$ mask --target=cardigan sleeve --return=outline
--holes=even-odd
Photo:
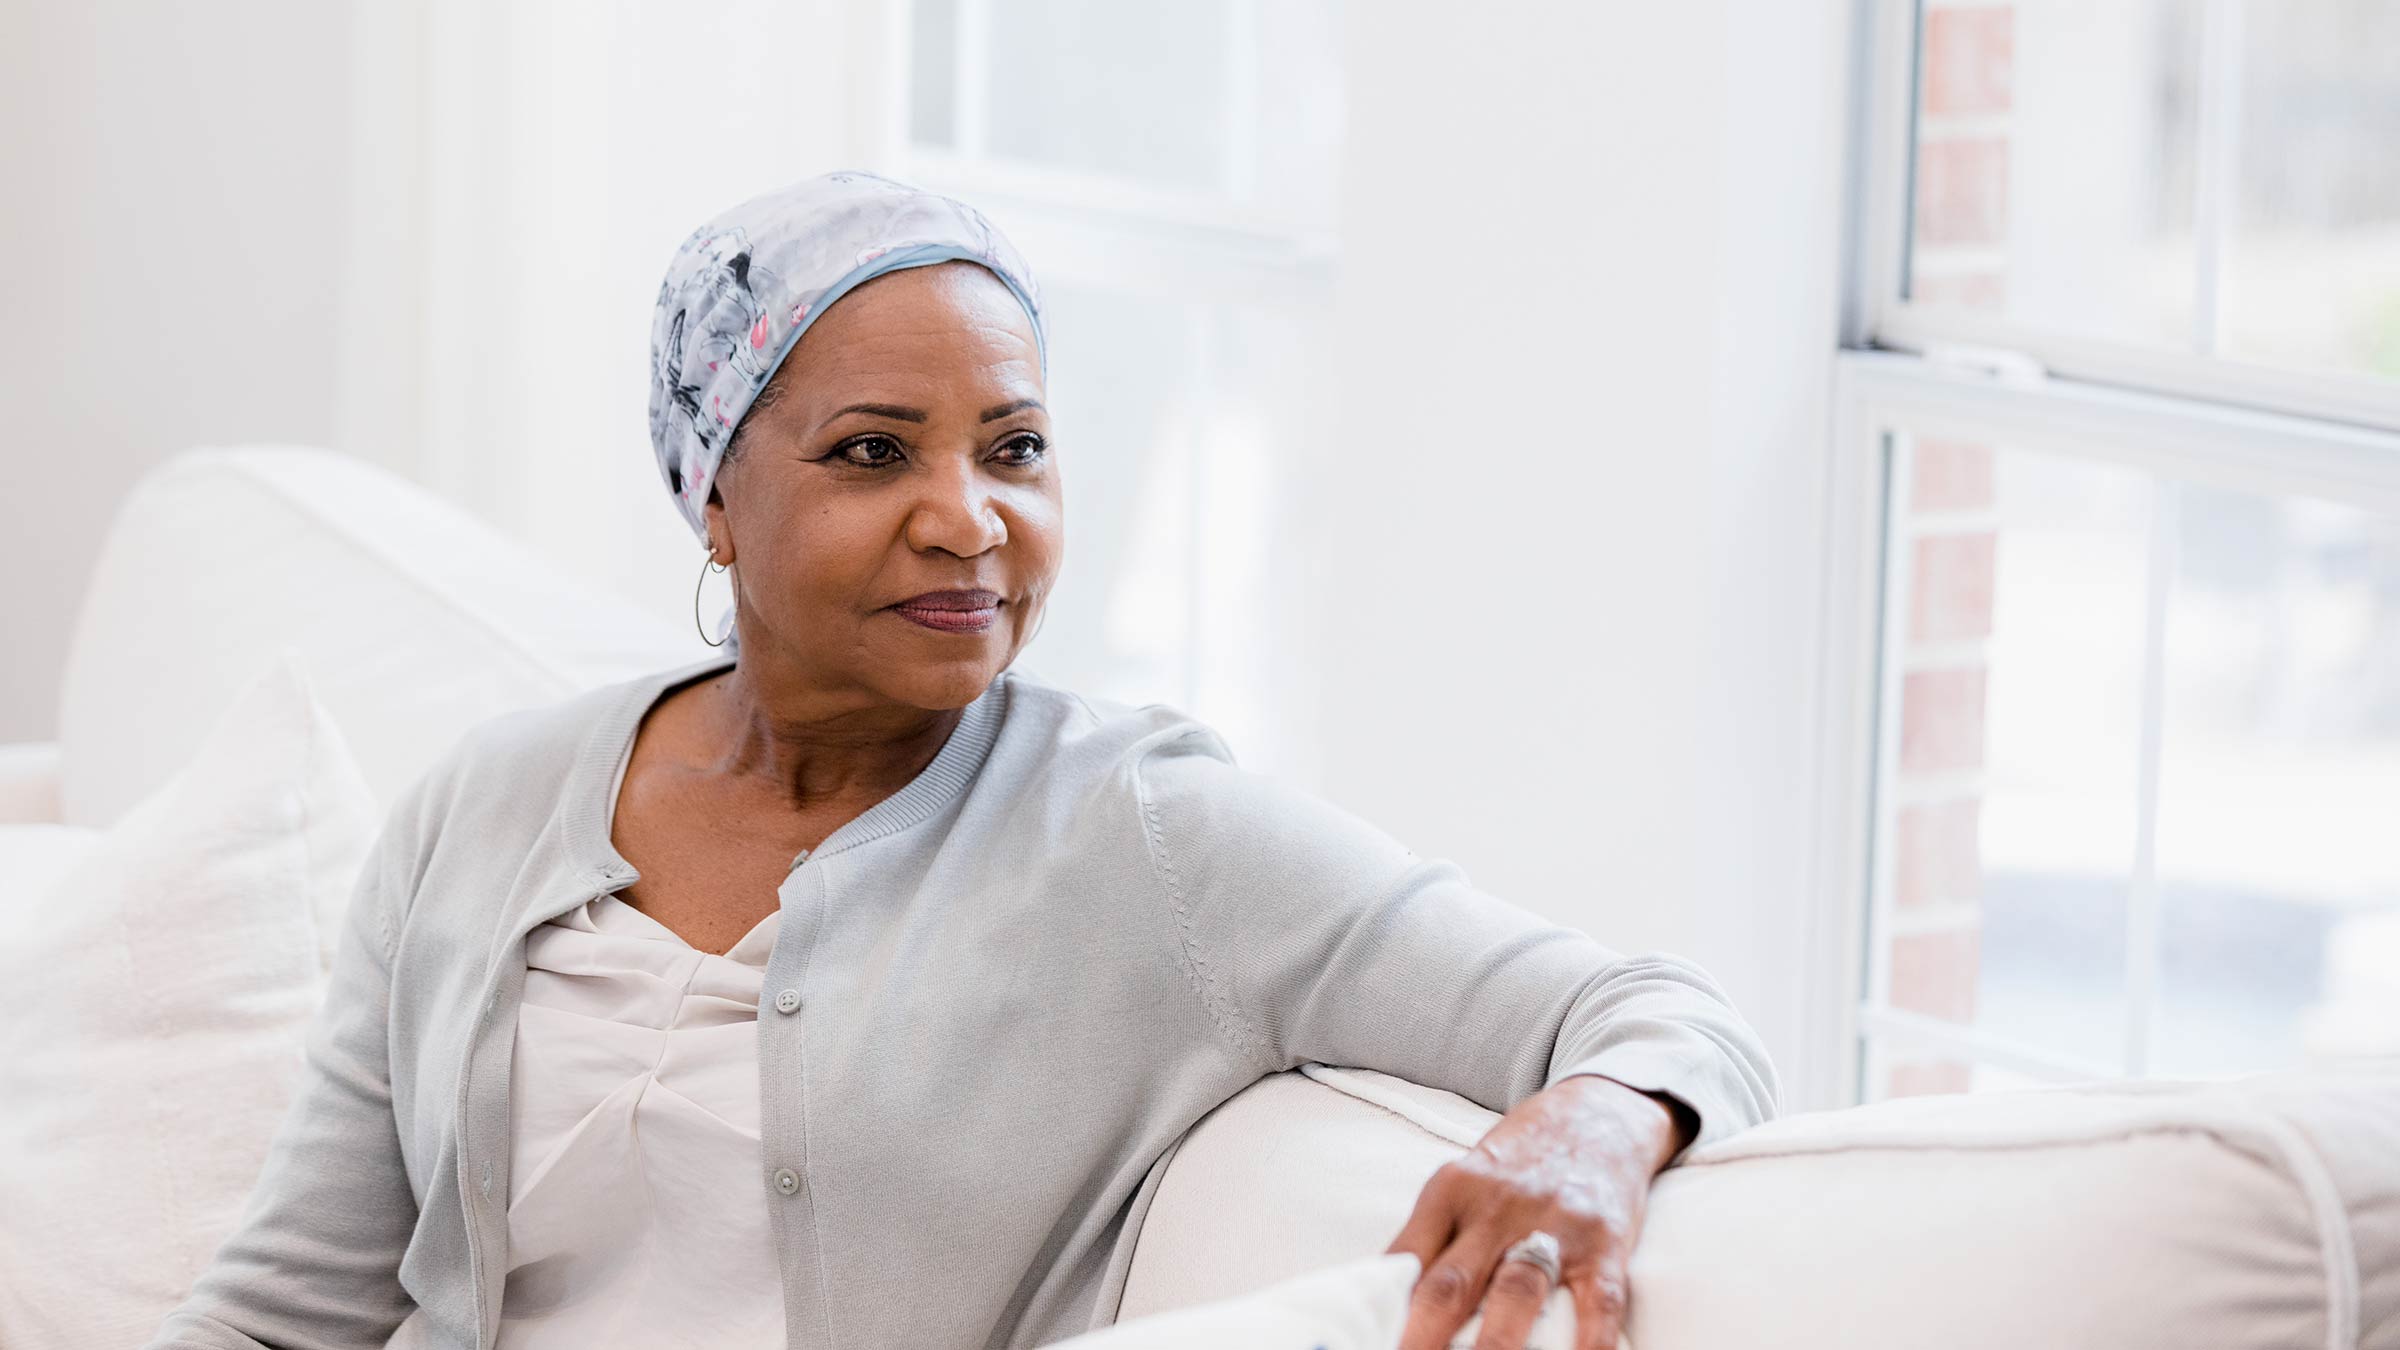
[[[392,949],[420,870],[419,818],[427,781],[422,779],[399,799],[368,852],[352,888],[323,997],[305,1036],[303,1074],[236,1226],[147,1344],[149,1350],[183,1347],[307,1350],[382,1346],[414,1307],[397,1274],[418,1217],[391,1104],[387,1030]]]
[[[1355,814],[1237,765],[1213,730],[1195,727],[1149,744],[1137,757],[1134,775],[1142,827],[1187,979],[1225,1040],[1267,1074],[1308,1061],[1368,1068],[1453,1092],[1499,1112],[1569,1075],[1593,1073],[1681,1102],[1698,1120],[1692,1147],[1717,1140],[1775,1116],[1777,1078],[1759,1037],[1709,975],[1689,960],[1663,953],[1628,955],[1475,887],[1457,863],[1424,859]]]

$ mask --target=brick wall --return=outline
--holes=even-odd
[[[1897,502],[1899,561],[1907,570],[1901,660],[1898,775],[1886,794],[1892,865],[1888,950],[1890,1006],[1962,1024],[1975,1021],[1980,948],[1981,822],[1988,653],[2000,541],[1994,514],[1994,446],[1929,437],[1901,437],[1895,451],[1908,456],[1905,497]],[[2010,3],[1935,0],[1926,7],[1922,36],[1918,159],[1915,167],[1910,298],[1929,304],[1995,310],[2005,303],[2015,13]],[[1971,1066],[1942,1054],[1887,1042],[1874,1057],[1868,1098],[1967,1090]]]

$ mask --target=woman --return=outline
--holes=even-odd
[[[1473,1151],[1437,1172],[1389,1249],[1422,1258],[1406,1345],[1436,1346],[1481,1307],[1485,1346],[1517,1346],[1555,1279],[1575,1290],[1581,1343],[1612,1346],[1649,1181],[1677,1152],[1771,1116],[1775,1078],[1755,1036],[1705,974],[1671,957],[1630,958],[1488,895],[1348,813],[1242,769],[1211,729],[1167,706],[1097,703],[1008,667],[1037,627],[1063,558],[1063,458],[1050,430],[1040,296],[1022,259],[972,207],[868,174],[834,172],[749,201],[693,233],[670,267],[655,318],[651,431],[666,487],[735,593],[723,654],[481,724],[398,800],[359,881],[299,1092],[241,1223],[154,1346],[575,1345],[1031,1347],[1112,1322],[1141,1220],[1170,1146],[1202,1115],[1261,1076],[1312,1060],[1377,1068],[1507,1112]]]

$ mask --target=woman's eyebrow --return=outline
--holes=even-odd
[[[837,410],[820,424],[821,428],[846,415],[856,412],[921,423],[927,420],[927,414],[921,410],[895,405],[875,403],[856,403]]]
[[[1038,399],[1024,398],[988,409],[981,414],[981,420],[987,422],[1002,418],[1020,410],[1031,408],[1041,410],[1043,406]]]
[[[820,424],[821,428],[846,415],[855,412],[920,423],[928,420],[928,414],[922,410],[896,405],[876,403],[855,403],[837,410]],[[1025,398],[984,410],[979,420],[986,422],[996,420],[1026,408],[1039,409],[1043,407],[1038,399]]]

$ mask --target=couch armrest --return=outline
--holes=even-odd
[[[0,823],[55,823],[59,820],[60,742],[0,743]]]
[[[1233,1297],[1315,1270],[1379,1253],[1402,1229],[1431,1173],[1471,1147],[1502,1115],[1456,1094],[1373,1070],[1309,1063],[1261,1078],[1214,1109],[1182,1136],[1141,1220],[1115,1318],[1119,1321]]]

